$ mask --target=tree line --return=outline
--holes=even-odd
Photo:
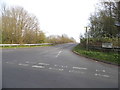
[[[58,35],[51,35],[48,37],[47,38],[47,42],[56,44],[67,43],[71,42],[75,43],[76,42],[74,38],[72,37],[70,38],[65,34],[61,35],[62,36]]]
[[[114,46],[120,46],[120,43],[118,42],[120,39],[120,25],[119,27],[120,21],[120,1],[118,2],[113,1],[115,0],[106,0],[108,1],[98,3],[95,8],[96,8],[95,12],[90,15],[89,19],[89,23],[87,27],[86,26],[86,30],[85,37],[82,37],[81,35],[81,43],[90,45],[102,45],[100,44],[104,43],[108,42],[113,43]],[[88,43],[86,43],[87,41],[88,38]]]
[[[120,28],[117,26],[116,25],[119,21],[120,23],[120,1],[118,2],[113,1],[115,0],[109,0],[105,2],[101,2],[98,4],[96,5],[98,6],[94,7],[98,9],[93,13],[90,15],[89,19],[89,23],[88,27],[90,27],[89,31],[88,32],[89,36],[95,38],[107,37],[111,38],[116,37],[120,37]]]
[[[60,35],[59,38],[51,38],[51,36],[47,37],[46,36],[45,34],[40,28],[39,22],[36,16],[27,12],[24,8],[16,6],[14,7],[7,7],[6,5],[2,5],[1,12],[2,15],[0,17],[0,30],[1,34],[0,34],[2,38],[1,39],[1,43],[6,44],[21,44],[28,43],[26,44],[35,43],[43,43],[47,42],[56,43],[56,42],[59,43],[71,42],[76,41],[72,39],[64,36],[61,37],[61,41],[60,39]],[[55,42],[53,42],[54,40]]]

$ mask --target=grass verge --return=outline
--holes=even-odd
[[[79,45],[77,45],[77,46],[73,48],[73,52],[75,52],[80,55],[93,59],[104,62],[117,65],[120,65],[120,59],[119,61],[120,55],[120,54],[112,52],[107,52],[109,53],[105,52],[101,52],[92,50],[87,50]]]
[[[1,46],[0,45],[0,49],[11,48],[27,48],[38,47],[51,46],[53,45],[41,45],[29,46],[21,45],[19,46],[3,46],[5,47]]]

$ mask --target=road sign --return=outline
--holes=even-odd
[[[111,43],[102,43],[102,48],[112,48],[113,46],[113,44]]]

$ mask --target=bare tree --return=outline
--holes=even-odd
[[[2,9],[2,31],[3,39],[3,43],[41,43],[39,42],[41,39],[41,38],[44,39],[45,39],[45,36],[46,35],[43,35],[44,37],[38,38],[40,37],[40,33],[43,34],[45,33],[41,33],[40,30],[41,32],[38,20],[35,15],[30,14],[25,10],[23,9],[25,8],[19,7],[14,7],[8,8],[5,6],[3,6]],[[39,41],[38,39],[39,39],[40,39]]]

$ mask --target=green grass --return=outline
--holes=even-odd
[[[51,46],[53,45],[41,45],[29,46],[19,45],[21,46],[3,46],[5,47],[1,46],[3,47],[0,46],[1,49],[8,48],[27,48],[38,47]]]
[[[112,52],[107,52],[109,53],[105,52],[101,52],[92,50],[89,50],[89,51],[79,45],[78,45],[72,49],[74,50],[72,51],[75,51],[81,55],[83,55],[91,58],[98,59],[104,61],[102,60],[110,62],[117,64],[120,64],[120,62],[119,57],[120,59],[120,54]]]

